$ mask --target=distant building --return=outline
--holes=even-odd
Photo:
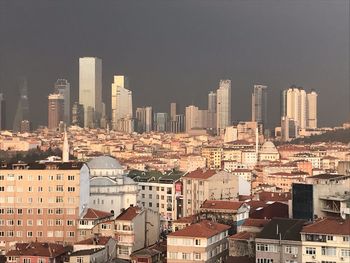
[[[214,131],[216,131],[216,124],[217,100],[217,95],[215,92],[211,91],[208,95],[208,128]]]
[[[217,105],[216,109],[217,111],[217,115],[216,119],[217,123],[218,134],[223,134],[224,130],[226,127],[231,125],[231,80],[220,80],[219,87],[216,93],[217,95]]]
[[[83,105],[78,103],[79,102],[75,102],[73,105],[72,110],[72,125],[75,125],[80,127],[84,127],[84,109]]]
[[[84,108],[84,127],[93,128],[98,125],[101,117],[102,111],[102,59],[95,57],[84,57],[79,59],[79,102]]]
[[[166,113],[155,113],[154,116],[154,124],[153,126],[155,131],[160,132],[164,132],[168,131],[168,122],[169,124],[168,118],[168,114]]]
[[[138,131],[140,133],[146,132],[147,133],[151,132],[153,129],[153,112],[152,107],[148,106],[148,107],[137,108],[136,111],[136,115]]]
[[[13,131],[16,132],[24,132],[23,126],[22,122],[25,121],[29,123],[29,106],[28,93],[28,89],[27,80],[23,77],[20,82],[20,86],[19,91],[20,89],[20,95],[14,119],[13,126]],[[28,131],[30,130],[29,128]]]
[[[254,89],[252,95],[252,122],[257,122],[263,124],[264,128],[266,128],[267,122],[267,86],[261,85],[254,85]]]
[[[197,107],[193,105],[189,105],[191,106],[187,106],[185,110],[186,130],[187,133],[194,129],[206,129],[208,126],[208,111],[206,110],[201,110]]]
[[[229,226],[204,220],[198,223],[190,225],[183,229],[170,233],[167,238],[167,262],[171,263],[180,262],[193,262],[197,261],[204,262],[226,262],[228,255],[228,241],[227,239]]]
[[[64,114],[63,112],[64,117],[63,119],[65,124],[68,125],[70,125],[71,117],[70,119],[71,114],[71,110],[70,93],[70,83],[65,79],[58,79],[55,83],[54,87],[55,91],[56,94],[60,94],[63,96],[64,104]]]
[[[173,101],[170,105],[170,120],[172,121],[176,121],[177,109],[177,104],[174,102]]]
[[[317,123],[317,94],[313,89],[311,92],[307,94],[307,128],[314,129],[318,128]]]
[[[50,94],[48,97],[48,128],[51,130],[57,130],[59,126],[60,122],[64,121],[64,109],[65,111],[64,99],[63,95],[59,94]]]
[[[223,149],[220,147],[209,146],[207,147],[202,147],[201,152],[201,156],[205,158],[206,160],[206,167],[209,169],[220,169],[221,167],[222,161]]]

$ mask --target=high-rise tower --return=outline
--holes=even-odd
[[[129,88],[129,82],[126,76],[119,75],[114,77],[114,81],[111,88],[111,93],[112,99],[111,97],[112,117],[112,128],[116,130],[118,126],[119,128],[118,122],[122,119],[131,118],[133,117],[132,104],[132,92]]]
[[[252,121],[260,123],[264,125],[264,128],[266,124],[267,126],[267,86],[261,85],[254,85],[254,89],[252,95]]]
[[[64,120],[64,98],[62,94],[50,94],[48,97],[48,128],[52,130],[54,130],[58,129],[60,122]]]
[[[217,90],[217,121],[216,119],[217,125],[217,130],[218,134],[223,134],[224,130],[227,126],[231,125],[231,80],[225,79],[227,80],[220,80],[219,87]]]
[[[214,130],[216,130],[216,120],[217,102],[217,95],[215,92],[211,91],[208,95],[208,128]]]
[[[99,125],[102,112],[102,59],[95,57],[84,57],[79,59],[79,103],[83,105],[84,109],[84,127],[93,127]]]
[[[63,96],[64,104],[64,116],[63,120],[67,126],[68,125],[69,125],[71,121],[70,115],[71,110],[70,95],[70,83],[65,79],[58,79],[55,83],[54,87],[55,91],[56,94],[60,94]]]
[[[19,86],[20,92],[20,97],[18,103],[16,112],[13,124],[13,132],[17,132],[21,131],[21,126],[23,121],[30,123],[29,122],[29,110],[28,93],[28,89],[27,82],[26,78],[22,78],[20,82],[20,88]]]
[[[313,129],[317,128],[317,94],[313,89],[311,92],[307,94],[307,128],[309,128]]]

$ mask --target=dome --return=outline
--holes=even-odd
[[[109,156],[100,156],[90,160],[87,164],[90,169],[124,169],[116,159]]]
[[[278,151],[274,144],[270,141],[266,141],[262,146],[260,150],[261,153],[278,153]]]

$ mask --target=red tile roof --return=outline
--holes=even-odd
[[[229,210],[233,210],[235,211],[239,209],[244,203],[244,202],[235,201],[217,200],[205,200],[201,206],[202,209],[210,209]]]
[[[196,170],[191,172],[185,175],[184,177],[188,178],[199,179],[207,179],[216,174],[216,171],[214,170],[208,170],[198,169]]]
[[[230,229],[230,226],[213,222],[206,220],[205,220],[198,223],[190,225],[183,229],[174,232],[169,234],[168,236],[173,237],[173,236],[186,237],[194,237],[205,238],[209,238],[217,234],[227,230]]]
[[[81,245],[106,245],[108,242],[112,237],[108,236],[97,236],[99,237],[94,237],[83,240],[76,243],[74,244]]]
[[[229,239],[234,240],[247,240],[255,238],[256,234],[257,233],[246,232],[248,231],[242,231],[244,232],[240,232],[236,234],[230,236]]]
[[[267,219],[259,219],[249,218],[247,219],[246,219],[242,225],[242,226],[247,227],[263,227],[271,220]]]
[[[72,248],[71,246],[66,246],[66,247],[60,244],[53,243],[39,242],[32,242],[30,243],[18,243],[16,244],[16,248],[15,250],[11,250],[7,252],[6,256],[32,256],[45,257],[54,258],[59,256],[73,249]]]
[[[305,233],[324,234],[345,235],[350,235],[350,219],[342,220],[344,219],[329,218],[325,218],[303,227],[302,231],[301,232]]]
[[[102,219],[114,216],[111,213],[98,210],[89,208],[86,211],[85,215],[81,218],[84,219]]]
[[[264,201],[281,201],[285,202],[291,200],[291,192],[286,192],[282,193],[278,192],[273,192],[263,191],[258,194],[259,196],[259,200]]]
[[[117,220],[131,221],[132,220],[140,213],[141,209],[138,207],[131,206],[122,212],[116,219]]]

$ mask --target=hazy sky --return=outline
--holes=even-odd
[[[207,93],[217,88],[219,78],[230,78],[232,82],[232,115],[234,120],[248,120],[251,116],[251,91],[254,83],[269,85],[269,110],[271,123],[276,124],[279,119],[279,91],[293,85],[303,86],[306,90],[315,89],[319,94],[319,125],[336,125],[348,119],[350,99],[349,88],[349,0],[165,0],[139,0],[111,1],[65,0],[53,1],[25,0],[0,0],[0,89],[7,98],[8,124],[11,128],[18,97],[18,77],[24,75],[28,77],[31,115],[35,125],[47,123],[47,96],[52,90],[56,78],[67,78],[71,84],[73,101],[78,101],[78,57],[83,56],[97,56],[103,59],[103,96],[108,108],[110,107],[110,90],[114,73],[129,75],[133,98],[134,106],[152,105],[158,112],[169,111],[169,103],[176,100],[183,107],[191,103],[207,108]]]

